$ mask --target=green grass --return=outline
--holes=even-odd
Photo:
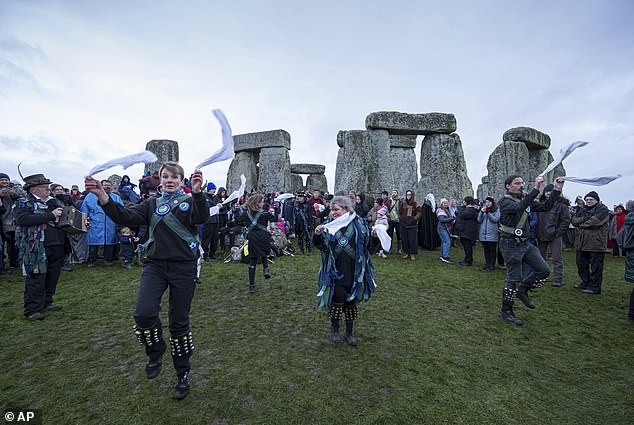
[[[79,266],[71,273],[62,273],[56,300],[65,310],[46,314],[44,322],[27,322],[22,315],[23,278],[16,274],[0,277],[1,409],[40,408],[46,424],[220,424],[247,423],[302,424],[306,423],[491,424],[628,424],[634,421],[634,324],[625,320],[631,285],[623,280],[624,260],[606,255],[603,296],[585,295],[572,287],[577,281],[573,252],[565,252],[565,287],[555,288],[549,284],[531,294],[538,308],[530,311],[518,302],[515,314],[526,322],[522,328],[503,322],[497,315],[505,271],[482,272],[481,247],[477,247],[475,266],[468,268],[441,263],[437,252],[420,251],[416,263],[393,255],[388,260],[376,259],[378,289],[369,303],[361,305],[356,330],[359,346],[335,345],[329,341],[329,324],[325,313],[316,311],[316,280],[320,256],[278,258],[271,267],[273,278],[265,282],[258,267],[257,294],[248,294],[246,264],[205,263],[192,307],[191,320],[196,350],[192,360],[192,390],[186,399],[178,403],[171,398],[175,375],[168,356],[161,376],[151,381],[144,377],[145,357],[130,329],[141,267],[131,269]],[[161,318],[166,325],[167,293]],[[457,249],[452,257],[462,258]]]

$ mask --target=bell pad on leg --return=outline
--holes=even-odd
[[[330,307],[329,314],[331,318],[332,319],[336,320],[340,320],[343,314],[343,303],[332,303]]]
[[[182,357],[191,355],[194,349],[193,341],[192,336],[192,332],[188,331],[187,333],[181,336],[176,337],[170,336],[171,353],[173,357]]]
[[[136,337],[140,344],[148,347],[152,347],[157,344],[162,340],[162,331],[160,327],[157,327],[145,329],[140,328],[136,325],[134,325],[133,330]]]
[[[358,319],[358,312],[357,305],[355,304],[345,304],[343,307],[343,311],[345,315],[345,320],[348,321],[352,321]]]

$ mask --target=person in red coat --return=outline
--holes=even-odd
[[[614,218],[616,226],[616,230],[615,235],[620,231],[624,224],[624,221],[627,214],[623,205],[617,205],[614,210]],[[608,248],[612,248],[614,257],[618,257],[622,254],[625,257],[625,253],[619,246],[614,238],[608,241]]]

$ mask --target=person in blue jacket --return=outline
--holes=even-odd
[[[116,224],[108,217],[105,214],[98,202],[97,196],[89,192],[81,206],[81,210],[88,215],[90,222],[90,226],[87,235],[87,243],[89,247],[88,258],[88,267],[93,267],[97,258],[99,247],[104,246],[103,258],[108,266],[112,265],[115,253],[115,247],[118,243],[117,230]],[[123,206],[124,205],[120,197],[116,194],[112,192],[112,184],[107,180],[102,180],[101,185],[108,196],[115,202]]]

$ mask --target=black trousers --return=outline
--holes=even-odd
[[[392,240],[394,240],[393,236],[395,232],[397,237],[398,241],[401,241],[401,235],[400,226],[399,222],[390,220],[388,220],[388,228],[387,232],[389,236]]]
[[[579,276],[581,280],[581,287],[584,289],[590,289],[596,293],[601,293],[601,289],[603,276],[603,271],[605,252],[576,251],[576,262]]]
[[[473,247],[475,243],[474,241],[461,237],[460,238],[461,244],[462,244],[465,255],[464,260],[463,262],[471,265],[473,262]]]
[[[491,267],[495,267],[497,254],[497,245],[498,245],[496,241],[481,241],[484,250],[485,262],[487,266]]]
[[[115,245],[103,245],[103,256],[105,261],[113,261],[115,257]],[[89,245],[88,259],[86,260],[90,263],[94,263],[98,256],[98,252],[101,245]]]
[[[52,304],[58,282],[65,257],[63,244],[45,248],[47,260],[47,269],[46,273],[32,273],[25,278],[24,303],[24,315],[27,316],[41,311],[47,306]]]
[[[15,231],[7,231],[2,239],[5,244],[6,242],[6,248],[4,251],[8,258],[8,266],[16,268],[20,267],[19,253],[19,249],[16,243],[15,236]]]
[[[216,255],[215,254],[217,249],[219,238],[219,223],[208,223],[203,226],[202,242],[202,246],[204,253],[205,259]]]

